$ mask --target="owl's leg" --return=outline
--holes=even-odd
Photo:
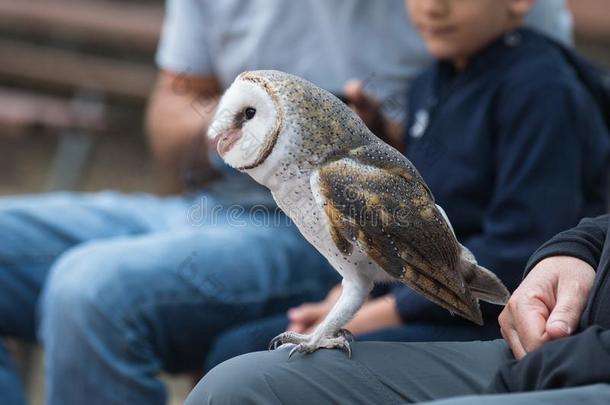
[[[310,353],[320,348],[338,348],[347,352],[351,356],[350,339],[352,338],[351,333],[341,328],[352,319],[352,318],[365,301],[373,286],[373,282],[359,277],[357,278],[345,278],[342,283],[342,293],[339,299],[330,312],[311,335],[298,334],[293,332],[286,332],[275,337],[270,344],[270,350],[286,343],[292,343],[297,345],[291,350],[289,356],[297,352],[304,353]]]

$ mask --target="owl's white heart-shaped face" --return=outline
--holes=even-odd
[[[254,80],[248,76],[240,75],[227,90],[221,99],[213,121],[208,130],[208,136],[216,145],[218,152],[225,162],[232,167],[242,170],[252,168],[263,162],[271,151],[277,139],[282,123],[280,102],[263,80]]]

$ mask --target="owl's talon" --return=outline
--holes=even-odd
[[[346,339],[342,346],[339,346],[339,349],[347,353],[349,359],[351,359],[352,355],[351,345],[350,344],[349,340]]]
[[[297,344],[289,353],[288,358],[290,359],[294,353],[298,352],[301,353],[306,352],[305,346],[302,344]]]
[[[288,343],[297,344],[297,345],[307,341],[309,337],[307,335],[303,335],[292,332],[284,332],[277,336],[272,339],[269,344],[268,350],[274,350],[283,345]]]
[[[351,360],[352,353],[351,346],[349,340],[345,336],[341,335],[341,336],[332,337],[328,338],[323,338],[318,341],[314,343],[308,342],[306,341],[298,344],[290,350],[289,355],[289,359],[296,353],[310,354],[321,348],[332,349],[338,349],[346,353]]]
[[[355,341],[355,337],[354,336],[349,330],[345,329],[341,329],[336,332],[335,337],[342,337],[346,339],[346,340],[350,342],[354,342]]]
[[[277,349],[279,346],[283,344],[281,340],[281,335],[279,335],[275,337],[270,341],[268,348],[269,351]]]

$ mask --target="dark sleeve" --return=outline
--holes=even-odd
[[[494,140],[494,189],[483,219],[482,232],[460,242],[471,250],[481,265],[495,272],[512,292],[519,284],[528,258],[543,243],[559,232],[574,226],[582,216],[585,203],[585,188],[584,155],[586,134],[599,134],[598,120],[590,119],[592,105],[581,89],[568,83],[548,82],[544,84],[513,86],[500,98],[501,102],[494,111],[493,128],[489,128]],[[440,319],[451,322],[451,316],[410,289],[401,288],[395,291],[397,309],[404,321]],[[483,305],[484,318],[494,320],[501,308],[497,306]],[[587,159],[601,158],[589,153]],[[599,155],[606,153],[599,149]]]
[[[596,325],[579,334],[549,342],[537,350],[528,354],[522,359],[509,362],[501,367],[489,389],[490,392],[499,393],[555,389],[610,382],[610,330],[605,330]]]
[[[576,227],[560,233],[541,246],[531,257],[527,264],[525,274],[527,274],[538,263],[547,257],[563,255],[575,257],[585,261],[595,269],[598,268],[604,244],[608,235],[608,231],[610,224],[610,215],[604,215],[596,218],[587,218],[582,220]]]

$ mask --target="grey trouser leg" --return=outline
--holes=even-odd
[[[297,354],[288,360],[288,347],[269,352],[257,352],[235,358],[221,364],[206,375],[187,399],[186,405],[212,404],[345,404],[382,404],[413,403],[481,393],[488,387],[499,366],[513,357],[503,340],[483,342],[394,343],[376,342],[357,342],[352,344],[353,354],[351,361],[343,352],[336,350],[321,350],[309,355]]]
[[[531,392],[497,395],[465,396],[457,398],[453,398],[425,403],[427,405],[487,405],[491,404],[496,405],[574,405],[578,404],[595,405],[605,405],[610,404],[610,384],[597,384],[585,386],[545,391]]]

